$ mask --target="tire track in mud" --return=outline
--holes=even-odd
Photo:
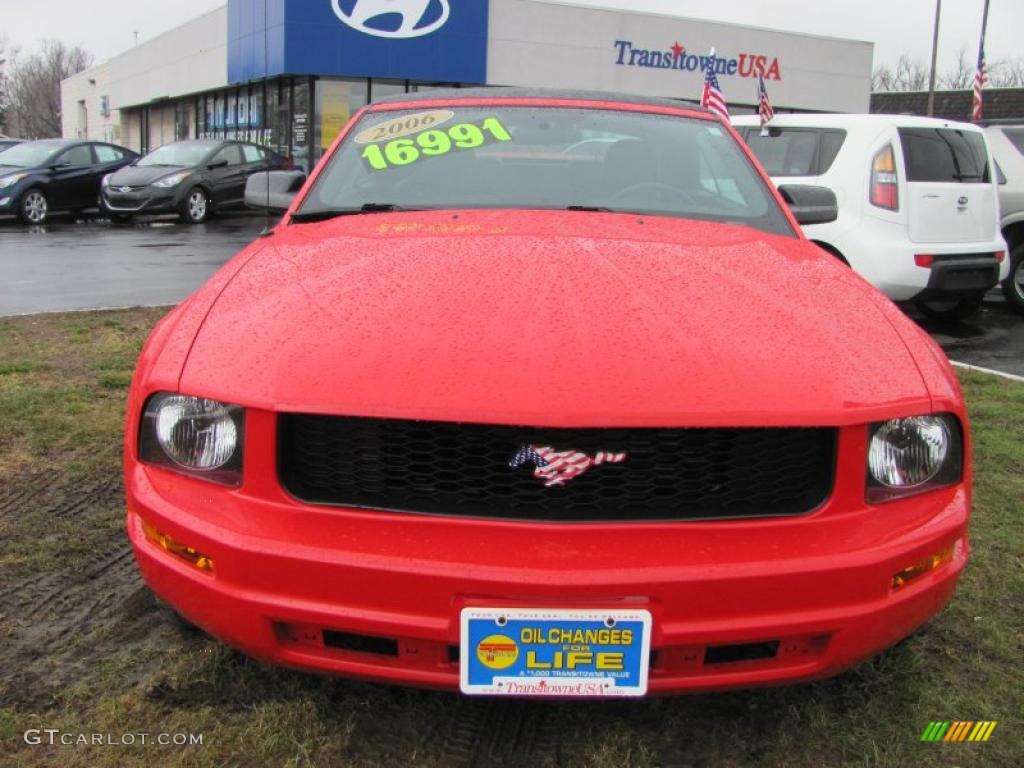
[[[151,621],[152,614],[161,610],[140,579],[126,536],[114,534],[98,540],[96,550],[86,554],[84,564],[61,562],[58,545],[46,571],[11,580],[0,588],[0,619],[7,627],[0,648],[0,698],[20,705],[39,706],[51,702],[54,695],[93,672],[97,664],[126,651],[122,638],[131,635],[133,644],[168,629],[164,621]],[[11,520],[22,514],[51,523],[70,522],[83,528],[83,536],[107,529],[123,516],[124,501],[121,481],[108,477],[95,481],[47,476],[16,478],[0,496],[0,520]],[[39,536],[49,536],[52,530],[44,527]]]

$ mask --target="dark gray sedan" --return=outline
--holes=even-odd
[[[244,206],[244,190],[248,176],[260,170],[286,168],[289,161],[264,147],[244,141],[214,140],[186,140],[164,145],[144,156],[132,165],[104,178],[101,189],[101,209],[115,221],[126,221],[136,214],[163,213],[176,213],[188,223],[201,223],[212,211]]]

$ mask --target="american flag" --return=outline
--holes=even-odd
[[[559,451],[547,446],[522,445],[509,461],[509,467],[514,469],[527,463],[534,464],[534,477],[544,480],[544,486],[563,485],[586,471],[591,467],[606,463],[620,463],[626,461],[627,452],[618,453],[599,451],[592,457],[582,452],[573,450]]]
[[[973,122],[980,121],[982,117],[983,95],[983,90],[987,82],[987,72],[984,53],[983,42],[979,47],[979,54],[977,68],[973,86],[972,111],[971,118]]]
[[[758,86],[757,90],[758,100],[758,111],[760,118],[760,124],[763,128],[774,116],[774,112],[764,83],[763,75],[758,73]]]
[[[707,59],[705,70],[705,79],[700,104],[724,119],[728,120],[729,112],[715,72],[715,65],[716,59],[713,47]]]

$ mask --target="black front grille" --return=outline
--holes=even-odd
[[[446,515],[553,521],[657,520],[792,515],[809,511],[822,504],[831,490],[835,464],[836,430],[829,428],[545,428],[292,414],[280,415],[278,467],[282,485],[294,496],[306,502]],[[510,468],[509,461],[522,446],[548,446],[558,451],[573,450],[596,456],[599,451],[627,453],[625,462],[596,464],[563,485],[547,486],[533,474],[533,464]]]

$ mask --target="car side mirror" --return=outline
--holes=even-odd
[[[218,168],[225,167],[229,164],[227,159],[220,159],[208,163],[206,167],[211,170]]]
[[[801,225],[829,223],[838,220],[838,204],[835,192],[826,187],[821,186],[790,184],[779,187],[779,191],[797,222]]]
[[[246,207],[280,213],[286,211],[306,180],[306,173],[298,170],[286,171],[259,171],[249,176],[246,183],[244,199]]]

